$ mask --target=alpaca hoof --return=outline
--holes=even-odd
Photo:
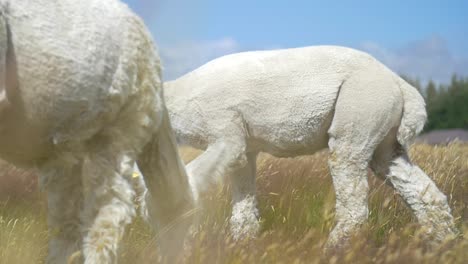
[[[234,240],[237,241],[247,239],[251,239],[257,237],[258,233],[259,233],[260,225],[259,221],[255,218],[256,219],[248,219],[246,220],[252,220],[250,221],[245,221],[246,219],[244,219],[243,218],[244,221],[237,221],[235,220],[240,220],[231,218],[231,233]]]

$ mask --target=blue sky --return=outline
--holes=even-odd
[[[419,78],[424,81],[431,79],[444,83],[448,82],[453,72],[468,77],[468,1],[422,1],[418,0],[410,1],[355,1],[347,0],[339,1],[291,0],[287,1],[247,0],[226,1],[218,0],[125,0],[146,22],[158,44],[163,61],[165,79],[173,79],[195,68],[212,59],[226,54],[248,50],[283,48],[327,44],[348,46],[369,52],[395,71]]]

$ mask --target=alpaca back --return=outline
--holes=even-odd
[[[367,54],[349,48],[330,46],[316,46],[310,47],[280,50],[247,52],[228,55],[214,60],[176,80],[165,83],[165,96],[177,136],[181,142],[197,147],[224,136],[229,136],[230,130],[226,126],[241,117],[248,126],[249,138],[253,146],[268,145],[263,147],[278,154],[289,155],[285,152],[298,153],[300,148],[308,147],[321,148],[326,140],[326,132],[331,122],[334,106],[342,83],[369,59]]]
[[[74,1],[24,0],[26,1],[2,1],[2,16],[9,32],[9,51],[14,62],[14,76],[16,85],[6,89],[12,105],[8,111],[4,111],[1,122],[3,128],[0,140],[0,146],[3,158],[10,158],[11,162],[19,163],[23,159],[37,159],[41,156],[48,156],[51,151],[63,142],[72,141],[78,144],[89,138],[116,119],[122,108],[142,89],[139,83],[153,73],[152,81],[159,83],[159,58],[153,54],[153,45],[150,36],[141,20],[119,1],[113,0],[96,1],[92,0]],[[28,153],[29,157],[17,153]],[[148,60],[155,61],[148,64]]]

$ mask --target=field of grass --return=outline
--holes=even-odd
[[[468,263],[468,144],[453,144],[441,147],[418,145],[411,148],[411,157],[424,171],[434,179],[439,187],[448,197],[457,225],[464,237],[443,244],[436,248],[430,247],[418,236],[418,227],[410,211],[393,191],[370,173],[370,214],[368,223],[356,234],[348,248],[324,255],[322,247],[334,223],[334,194],[327,166],[327,152],[322,152],[313,156],[290,159],[277,159],[267,155],[261,155],[258,160],[257,190],[262,224],[262,233],[256,240],[233,242],[228,231],[228,220],[230,213],[229,187],[214,186],[204,199],[208,205],[204,212],[201,231],[194,235],[191,253],[187,257],[187,263],[371,263]],[[0,191],[12,193],[9,184],[18,188],[16,197],[0,200],[0,263],[43,263],[47,250],[46,209],[44,195],[19,188],[20,183],[28,185],[26,180],[8,184],[2,181],[6,176],[0,178]],[[120,263],[155,263],[157,256],[154,234],[140,218],[128,227],[120,251]],[[3,165],[1,171],[21,175],[30,174]],[[186,161],[196,156],[196,151],[183,149],[183,156]]]

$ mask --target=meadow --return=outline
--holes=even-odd
[[[412,159],[431,177],[448,197],[457,226],[461,233],[459,238],[434,247],[421,238],[416,221],[407,207],[393,190],[369,172],[370,194],[369,220],[352,239],[349,246],[341,250],[324,254],[322,248],[334,223],[334,193],[327,165],[327,151],[311,156],[281,159],[262,154],[258,160],[257,189],[262,225],[262,231],[258,239],[234,242],[228,233],[228,219],[230,215],[230,205],[229,184],[215,185],[204,196],[205,207],[200,230],[191,237],[192,250],[186,257],[186,263],[349,263],[468,263],[468,144],[453,143],[446,146],[413,145],[410,152]],[[31,173],[14,168],[7,164],[0,163],[0,263],[43,263],[47,252],[46,208],[45,195],[36,190],[36,182]],[[120,248],[120,263],[155,263],[158,257],[154,233],[139,217],[128,227]],[[200,152],[190,149],[181,149],[185,162],[194,158]]]

